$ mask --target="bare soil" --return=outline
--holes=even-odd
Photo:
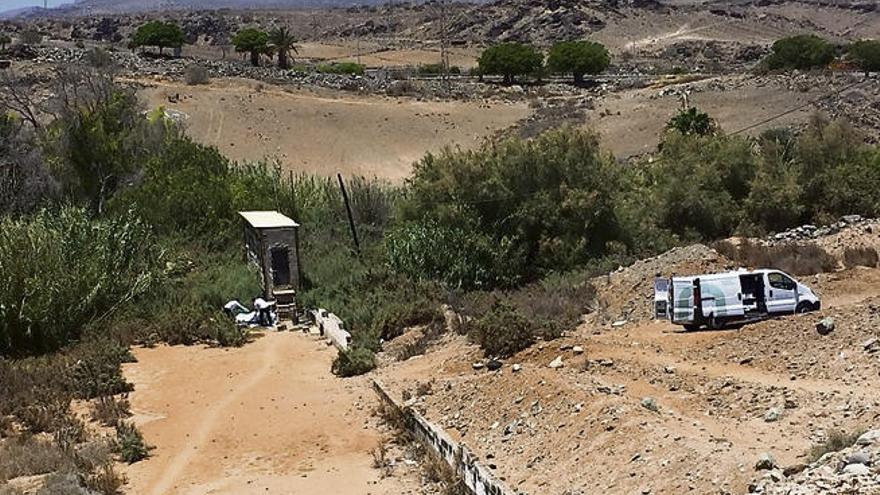
[[[185,113],[187,131],[196,141],[217,146],[223,154],[237,160],[258,160],[264,158],[278,158],[283,166],[290,170],[330,175],[337,173],[373,176],[398,181],[409,175],[413,163],[430,151],[437,151],[447,146],[473,148],[498,130],[512,125],[529,114],[527,103],[451,102],[419,101],[413,99],[358,96],[327,91],[320,93],[286,89],[244,80],[218,80],[207,86],[187,86],[181,83],[153,82],[140,93],[151,108],[161,107]],[[180,102],[170,103],[168,97],[180,94]]]
[[[422,356],[388,365],[378,372],[385,383],[400,393],[431,389],[417,400],[415,406],[493,465],[511,487],[527,493],[746,493],[748,483],[762,475],[754,470],[759,454],[769,451],[783,468],[807,462],[807,451],[833,430],[856,431],[880,423],[880,362],[875,351],[863,346],[878,334],[880,269],[859,268],[815,277],[807,282],[823,296],[823,312],[780,318],[738,329],[687,333],[671,324],[649,320],[617,327],[589,322],[563,339],[536,345],[509,359],[500,371],[473,370],[471,364],[484,359],[480,350],[460,336],[447,336]],[[818,336],[813,325],[824,315],[834,316],[838,328],[828,336]],[[564,368],[550,370],[548,363],[562,355]],[[767,421],[764,417],[774,407],[781,415],[777,421]],[[644,408],[642,401],[650,396],[658,409]],[[620,287],[622,293],[637,294],[639,288]],[[512,372],[511,364],[522,364],[522,372]],[[573,353],[571,346],[582,346],[584,354]]]
[[[156,447],[149,459],[126,467],[127,493],[142,495],[184,494],[292,494],[391,495],[415,493],[419,480],[402,476],[384,477],[372,465],[371,450],[381,442],[373,412],[377,398],[364,379],[339,379],[328,373],[336,350],[310,336],[287,332],[266,334],[240,349],[161,346],[133,350],[138,362],[125,367],[125,377],[136,385],[130,397],[135,420],[148,442]]]

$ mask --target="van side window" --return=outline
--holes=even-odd
[[[768,280],[771,287],[778,289],[787,290],[793,290],[796,286],[795,282],[791,279],[782,274],[777,272],[773,272],[768,274]]]

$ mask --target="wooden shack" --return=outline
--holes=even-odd
[[[299,224],[290,218],[276,211],[244,211],[239,213],[243,220],[245,259],[259,270],[264,299],[277,301],[279,316],[295,318],[296,314],[296,292],[300,288],[301,274],[298,234]]]

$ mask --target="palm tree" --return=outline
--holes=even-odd
[[[278,59],[278,67],[284,69],[288,69],[288,58],[290,52],[298,53],[298,49],[295,43],[295,39],[292,32],[286,27],[273,28],[269,33],[269,39],[272,49],[276,52]]]

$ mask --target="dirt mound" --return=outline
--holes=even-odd
[[[592,280],[597,292],[597,310],[595,314],[598,324],[625,320],[629,322],[635,322],[652,319],[653,282],[657,276],[666,277],[718,272],[734,268],[734,263],[713,249],[701,244],[695,244],[690,246],[674,248],[658,256],[637,261],[631,265]]]

